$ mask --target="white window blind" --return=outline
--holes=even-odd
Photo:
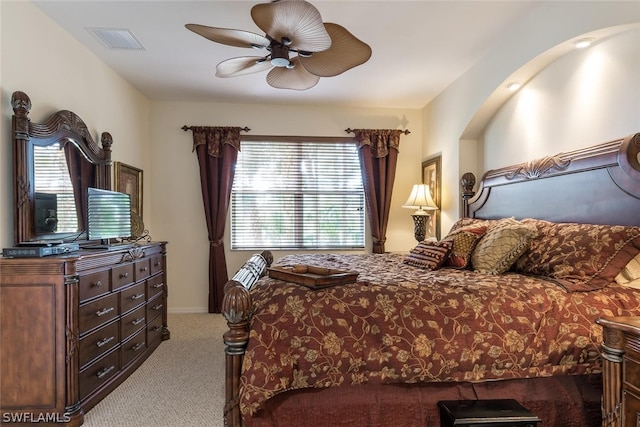
[[[364,193],[357,148],[354,143],[344,142],[300,141],[247,141],[243,140],[236,167],[231,199],[231,249],[337,249],[363,248],[365,241],[365,224]]]
[[[40,224],[47,217],[52,215],[58,220],[54,228],[35,230],[39,232],[78,232],[78,225],[73,188],[71,183],[64,151],[58,143],[47,146],[34,146],[34,189],[36,193],[36,224]],[[56,208],[54,213],[52,210],[39,207],[39,200],[48,197],[53,197],[53,204]],[[47,208],[52,205],[46,204]]]

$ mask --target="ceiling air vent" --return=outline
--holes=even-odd
[[[98,28],[87,28],[87,30],[95,35],[107,47],[111,49],[145,50],[144,48],[130,30],[124,29]]]

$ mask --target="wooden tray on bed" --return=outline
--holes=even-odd
[[[357,282],[358,273],[307,265],[298,264],[296,265],[274,266],[268,269],[269,273],[269,277],[299,284],[312,289],[317,289]]]

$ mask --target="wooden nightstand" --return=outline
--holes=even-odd
[[[597,320],[598,324],[604,327],[602,351],[603,365],[602,427],[619,427],[640,426],[640,317],[605,317]]]

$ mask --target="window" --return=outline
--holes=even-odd
[[[300,139],[280,138],[274,141],[269,138],[243,139],[235,171],[231,200],[231,249],[341,249],[364,248],[365,218],[363,186],[356,144],[349,140],[332,138]]]

